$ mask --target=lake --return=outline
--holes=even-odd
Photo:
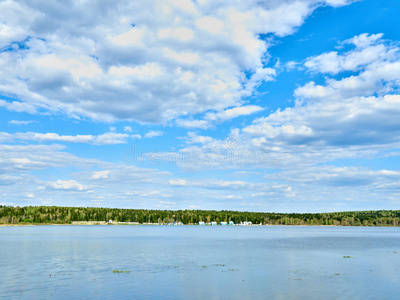
[[[393,299],[400,298],[400,228],[356,227],[280,226],[115,226],[42,226],[0,227],[0,299],[208,299]],[[130,271],[129,273],[114,273],[113,270]]]

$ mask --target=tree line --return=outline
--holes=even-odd
[[[36,206],[16,207],[0,205],[0,224],[19,224],[23,223],[32,224],[69,224],[75,221],[103,221],[107,222],[111,220],[115,222],[160,223],[164,224],[176,222],[181,222],[184,224],[196,224],[201,221],[206,222],[228,222],[232,221],[236,224],[247,221],[257,224],[282,225],[326,225],[349,226],[399,226],[400,222],[400,210],[362,211],[339,212],[327,213],[287,213],[235,211],[221,210],[223,211],[207,210],[155,210],[133,209],[105,208],[83,207]]]

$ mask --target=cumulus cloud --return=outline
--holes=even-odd
[[[165,132],[161,131],[150,131],[143,136],[146,138],[151,138],[164,135]]]
[[[177,118],[176,123],[178,126],[190,129],[200,128],[201,129],[206,129],[210,127],[210,125],[208,121],[204,120],[198,120],[194,119],[190,118],[192,119],[178,119]]]
[[[110,174],[110,170],[106,170],[102,171],[98,171],[94,172],[94,173],[92,177],[94,179],[106,179],[108,178]]]
[[[370,35],[366,34],[362,34],[344,42],[354,46],[356,48],[344,53],[338,53],[334,52],[324,53],[318,56],[307,59],[304,65],[312,71],[332,74],[334,75],[344,71],[349,71],[358,72],[358,74],[345,77],[338,79],[328,77],[325,85],[318,85],[313,82],[309,83],[295,91],[295,95],[300,98],[312,99],[331,98],[329,99],[342,98],[346,98],[377,95],[381,96],[394,93],[400,84],[400,48],[395,44],[382,40],[382,34]]]
[[[400,115],[400,96],[395,92],[400,85],[400,49],[396,46],[381,40],[382,34],[372,35],[362,34],[344,42],[353,44],[356,48],[341,54],[330,52],[306,60],[305,65],[313,71],[334,74],[346,71],[358,71],[357,75],[343,76],[339,79],[327,78],[325,85],[320,85],[310,82],[296,89],[294,95],[299,98],[294,107],[278,110],[266,117],[256,119],[252,125],[243,128],[242,132],[254,138],[253,142],[263,145],[286,147],[294,145],[301,146],[333,146],[337,147],[364,146],[388,146],[395,147],[400,141],[398,135],[393,133],[400,131],[400,122],[397,116]]]
[[[186,142],[189,144],[208,144],[214,142],[214,140],[212,137],[208,136],[201,136],[194,132],[188,132],[186,139]]]
[[[17,43],[24,40],[31,33],[30,27],[32,23],[40,17],[40,13],[34,9],[25,4],[21,2],[7,1],[2,1],[0,4],[0,11],[4,12],[0,18],[0,49],[7,46],[18,48],[18,44],[14,45],[12,43]]]
[[[213,126],[213,124],[216,124],[242,116],[247,116],[265,109],[261,107],[256,105],[247,105],[245,106],[240,106],[232,108],[227,109],[219,112],[208,112],[205,116],[203,120],[183,119],[179,119],[175,122],[180,126],[186,128],[191,128],[189,129],[195,128],[206,129]]]
[[[254,105],[246,105],[248,106],[237,107],[229,109],[226,110],[218,113],[208,113],[205,118],[210,121],[216,121],[220,122],[242,116],[250,115],[251,114],[262,111],[263,109],[262,107]]]
[[[398,145],[400,138],[394,132],[400,130],[400,122],[397,117],[400,113],[400,95],[388,95],[381,97],[357,97],[341,99],[335,102],[323,101],[302,105],[298,105],[293,108],[288,108],[282,111],[278,111],[266,117],[255,120],[252,125],[245,127],[242,131],[253,138],[253,145],[276,146],[282,148],[293,146],[324,146],[347,147],[353,146],[366,147],[373,145],[377,146]]]
[[[400,175],[395,165],[392,170],[342,166],[335,166],[335,160],[347,158],[380,158],[398,155],[400,144],[400,94],[400,50],[397,44],[384,39],[382,34],[361,34],[341,42],[334,50],[308,58],[301,62],[283,62],[282,71],[297,68],[323,79],[309,82],[295,89],[293,106],[269,113],[261,106],[251,103],[258,87],[265,82],[276,80],[279,61],[274,67],[270,66],[268,51],[274,36],[282,37],[293,33],[317,7],[327,5],[335,7],[350,4],[347,0],[231,1],[155,1],[136,3],[131,2],[77,1],[53,3],[45,6],[38,2],[6,0],[0,3],[0,94],[8,96],[0,99],[0,107],[16,112],[62,114],[75,118],[87,118],[100,121],[133,120],[143,123],[161,123],[196,129],[207,129],[226,121],[262,112],[252,123],[240,128],[232,128],[227,136],[220,132],[211,134],[187,133],[182,148],[166,153],[160,153],[157,162],[174,163],[186,169],[230,169],[237,180],[206,178],[186,178],[158,170],[151,160],[144,163],[152,168],[140,168],[128,163],[121,165],[93,159],[85,159],[68,153],[62,145],[27,145],[26,142],[43,143],[57,142],[102,145],[123,144],[143,137],[127,125],[120,134],[113,126],[108,133],[97,135],[65,135],[58,133],[19,132],[15,133],[0,132],[0,196],[11,203],[23,204],[34,199],[39,203],[66,205],[107,205],[112,198],[112,206],[142,208],[193,207],[224,209],[229,205],[234,208],[270,210],[272,204],[275,210],[342,210],[353,200],[362,201],[362,209],[385,208],[398,203]],[[162,131],[151,130],[142,136],[148,138],[164,135]],[[12,120],[8,124],[27,125],[29,121]],[[7,142],[23,141],[24,145],[3,145]],[[265,174],[261,179],[248,174]],[[260,38],[268,33],[269,39]],[[248,168],[258,172],[245,172]]]
[[[117,133],[113,132],[108,132],[110,133],[106,133],[96,136],[94,139],[93,144],[98,145],[104,145],[123,144],[128,142],[126,141],[129,136],[128,134]]]
[[[81,184],[74,180],[56,180],[58,181],[51,183],[53,182],[48,183],[48,187],[50,187],[54,189],[67,190],[82,191],[87,189],[88,187],[85,186]]]
[[[228,137],[219,139],[191,132],[186,136],[187,146],[176,153],[177,161],[186,168],[237,168],[241,167],[286,168],[301,168],[345,158],[373,158],[382,155],[383,151],[399,149],[400,145],[400,117],[400,96],[397,92],[400,85],[400,50],[397,44],[382,39],[382,35],[362,34],[342,42],[353,49],[344,48],[327,59],[325,54],[307,59],[304,63],[310,70],[327,74],[324,84],[317,84],[311,81],[293,91],[296,99],[294,106],[276,110],[268,115],[254,120],[251,124],[241,128],[233,128]],[[347,71],[353,71],[349,76]]]
[[[385,46],[382,41],[383,34],[374,34],[370,35],[365,33],[342,42],[345,44],[355,45],[356,49],[340,54],[336,51],[324,53],[317,56],[308,58],[304,64],[311,71],[324,73],[335,74],[344,71],[356,71],[370,64],[370,67],[374,67],[372,64],[380,61],[394,59],[396,54],[396,48]]]
[[[17,101],[1,100],[0,105],[10,110],[34,113],[45,111],[64,114],[76,118],[85,117],[100,121],[131,120],[148,123],[164,123],[169,120],[211,111],[221,112],[228,108],[243,105],[243,99],[251,95],[258,85],[275,77],[274,69],[267,67],[267,52],[269,44],[259,36],[270,33],[279,37],[292,34],[317,7],[323,5],[338,6],[347,4],[352,1],[327,0],[269,1],[155,1],[134,3],[121,1],[106,3],[101,1],[57,3],[46,5],[29,1],[8,1],[1,2],[0,50],[0,68],[3,72],[0,78],[0,93],[14,96]],[[176,122],[190,126],[190,120]]]
[[[0,107],[3,107],[11,111],[20,112],[25,112],[33,114],[37,113],[37,107],[29,103],[18,101],[8,101],[1,99],[0,100]],[[0,55],[1,57],[1,52]]]

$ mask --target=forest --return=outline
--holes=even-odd
[[[208,210],[155,210],[133,209],[107,208],[81,207],[37,206],[16,207],[0,205],[0,224],[70,224],[75,221],[92,221],[135,222],[142,224],[166,224],[176,222],[181,222],[184,224],[197,224],[201,221],[208,223],[211,222],[228,222],[232,221],[236,224],[246,221],[250,221],[254,224],[273,225],[324,225],[347,226],[399,226],[400,222],[400,210],[356,211],[321,213],[285,213],[263,212],[235,211],[221,210],[222,211]]]

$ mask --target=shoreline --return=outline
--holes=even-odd
[[[244,225],[257,225],[261,223],[271,225],[317,226],[348,226],[387,227],[400,226],[400,210],[353,211],[314,213],[284,213],[222,210],[158,210],[113,208],[46,206],[36,206],[14,207],[0,205],[0,224],[23,226],[42,225],[104,225],[108,224],[117,225],[140,225],[157,225],[161,223],[164,225],[173,224],[179,225],[183,223],[187,225],[195,224],[212,226],[222,223],[221,225],[229,225],[227,220]]]
[[[270,224],[262,225],[258,224],[248,225],[237,225],[239,224],[231,225],[208,225],[190,224],[174,225],[170,224],[154,223],[123,222],[118,222],[110,223],[103,221],[90,221],[86,222],[82,221],[73,221],[75,222],[62,224],[58,223],[30,223],[8,224],[0,224],[0,227],[12,227],[35,226],[95,226],[103,226],[107,225],[114,226],[150,226],[148,225],[157,226],[190,226],[213,227],[221,227],[219,226],[228,227],[254,227],[277,226],[286,226],[309,227],[400,227],[400,225],[376,225],[372,226],[364,225],[359,226],[349,225],[311,225],[305,224],[297,225],[293,224],[289,225],[283,224]]]

